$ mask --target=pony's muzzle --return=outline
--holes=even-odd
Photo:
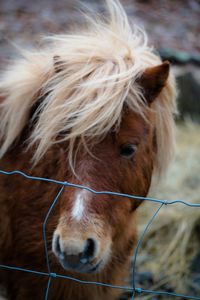
[[[100,262],[96,263],[94,263],[97,251],[98,245],[97,241],[93,238],[89,238],[84,241],[80,240],[75,240],[67,242],[62,240],[61,236],[59,234],[55,233],[54,234],[53,241],[52,245],[53,251],[56,256],[64,269],[69,270],[73,270],[82,273],[91,273],[97,271],[100,265]]]

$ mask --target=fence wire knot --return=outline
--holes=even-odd
[[[49,276],[53,278],[57,278],[57,274],[55,273],[49,273]]]
[[[140,288],[136,288],[135,291],[139,294],[143,293],[142,292],[142,289]]]

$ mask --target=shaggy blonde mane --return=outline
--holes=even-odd
[[[78,136],[84,144],[88,138],[94,142],[106,135],[113,126],[117,129],[120,124],[124,104],[139,114],[143,115],[145,106],[141,91],[138,86],[136,80],[147,67],[155,66],[161,63],[160,58],[153,53],[153,49],[148,46],[145,33],[130,24],[122,7],[117,0],[107,0],[108,15],[107,19],[95,18],[86,16],[86,27],[77,34],[56,35],[48,39],[47,44],[39,51],[22,51],[23,57],[12,64],[0,78],[0,96],[4,99],[0,106],[0,135],[2,143],[0,150],[1,158],[20,134],[28,121],[31,108],[42,95],[44,99],[35,113],[34,127],[28,144],[37,145],[33,158],[34,164],[38,162],[53,144],[63,141],[69,141],[69,159],[72,166],[72,154],[74,150],[74,143]],[[156,122],[156,131],[158,146],[158,151],[156,159],[159,170],[165,169],[172,155],[174,146],[174,124],[172,115],[175,110],[175,87],[173,78],[170,73],[167,84],[159,96],[159,101],[155,101],[151,108],[155,110]]]

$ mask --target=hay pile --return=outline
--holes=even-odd
[[[159,290],[164,290],[166,286],[171,290],[183,294],[200,296],[200,208],[191,208],[181,204],[172,204],[174,205],[163,206],[147,233],[140,249],[137,264],[137,271],[142,272],[149,272],[153,278],[153,284],[148,288]],[[200,126],[187,122],[178,127],[177,132],[177,155],[169,170],[167,178],[164,179],[158,190],[151,191],[150,195],[160,199],[167,199],[171,200],[180,199],[192,203],[200,203]],[[140,207],[138,215],[140,235],[146,224],[158,207],[158,204],[154,204],[147,202]],[[152,296],[144,298],[142,299],[152,299]]]

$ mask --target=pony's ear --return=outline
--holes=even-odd
[[[138,82],[142,88],[146,101],[150,104],[155,100],[157,96],[158,96],[165,85],[168,78],[170,66],[170,62],[166,61],[161,64],[157,66],[147,68],[139,79]]]
[[[57,73],[61,72],[63,69],[63,62],[60,57],[61,56],[56,55],[54,56],[53,57],[53,63],[56,74]]]

